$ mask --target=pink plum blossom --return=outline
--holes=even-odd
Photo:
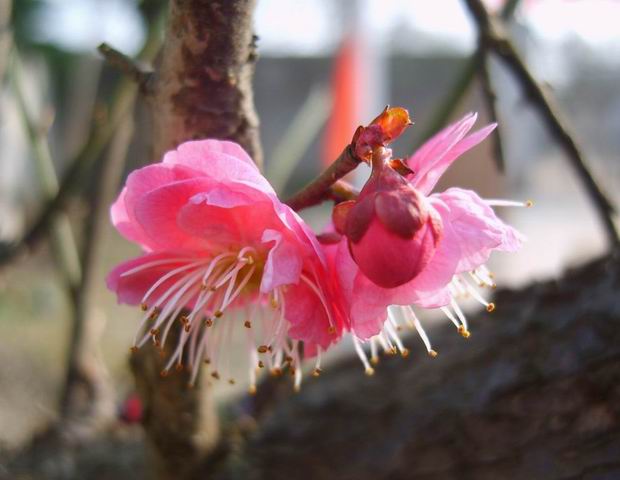
[[[524,239],[521,234],[498,218],[491,206],[526,206],[519,202],[481,199],[474,191],[452,188],[440,193],[431,193],[439,178],[459,156],[485,139],[495,127],[494,123],[468,136],[476,118],[476,114],[469,114],[434,136],[406,161],[409,171],[403,172],[409,186],[440,219],[441,233],[428,258],[423,261],[420,269],[408,281],[402,282],[402,267],[393,267],[399,256],[407,263],[407,255],[402,244],[375,241],[374,249],[378,252],[375,268],[384,270],[381,275],[388,276],[394,271],[399,281],[392,285],[382,280],[377,282],[377,272],[369,270],[359,259],[359,255],[351,241],[333,234],[322,238],[322,243],[330,263],[337,273],[356,348],[368,372],[373,371],[359,342],[370,342],[371,360],[376,361],[379,346],[392,353],[400,350],[403,355],[409,354],[396,333],[403,322],[417,330],[431,356],[437,355],[412,307],[441,308],[465,338],[469,336],[467,321],[456,300],[463,296],[472,296],[492,312],[494,304],[487,302],[475,287],[495,287],[492,275],[484,265],[493,251],[513,252],[519,249]],[[350,217],[354,207],[348,205],[345,214],[335,215],[335,223],[352,228],[347,222],[360,220]],[[426,250],[415,245],[412,250],[418,255]],[[380,251],[389,248],[395,249],[387,253]],[[387,258],[394,255],[394,262]]]
[[[246,332],[251,390],[255,390],[256,370],[266,366],[276,373],[288,365],[298,388],[301,381],[300,357],[302,342],[306,356],[320,353],[338,339],[347,322],[335,293],[335,282],[330,281],[322,251],[314,235],[296,213],[280,202],[271,186],[239,145],[227,141],[205,140],[185,142],[165,155],[162,162],[134,171],[111,209],[112,222],[123,236],[143,248],[143,254],[116,267],[107,277],[107,286],[117,294],[119,302],[141,306],[143,316],[134,341],[134,349],[150,342],[163,349],[176,321],[184,327],[163,371],[164,376],[175,364],[179,369],[185,364],[192,369],[191,383],[195,381],[199,365],[206,362],[213,378],[219,379],[228,362],[221,358],[226,355],[232,333],[239,325]],[[235,310],[243,312],[244,317],[234,315]]]

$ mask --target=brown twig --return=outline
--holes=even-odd
[[[616,210],[593,176],[582,153],[580,148],[562,118],[552,98],[537,82],[505,32],[501,20],[490,15],[481,0],[464,0],[478,26],[480,40],[485,49],[497,55],[511,71],[536,109],[540,112],[550,132],[563,149],[584,186],[594,205],[605,230],[611,248],[616,248],[620,244],[620,240],[613,220]]]
[[[452,88],[443,96],[438,106],[430,117],[430,121],[425,122],[425,128],[419,137],[419,141],[413,144],[414,150],[445,126],[453,112],[457,109],[468,90],[480,66],[481,56],[474,54],[466,63],[458,74]],[[513,16],[521,0],[508,0],[505,4],[500,14],[502,19],[509,21]]]
[[[74,317],[70,333],[65,383],[61,400],[61,417],[67,426],[80,425],[85,419],[95,421],[95,427],[103,421],[108,420],[114,413],[114,404],[110,385],[98,354],[97,343],[102,324],[94,316],[93,307],[95,291],[100,285],[102,272],[98,269],[104,229],[108,222],[108,207],[117,191],[133,132],[133,119],[129,114],[123,120],[113,138],[107,154],[99,165],[96,174],[101,181],[97,182],[89,197],[90,211],[85,227],[81,259],[82,267],[82,281],[77,289]]]
[[[149,93],[149,84],[152,77],[152,71],[148,71],[136,61],[105,43],[102,43],[97,49],[105,59],[107,63],[121,71],[138,85],[142,93]]]
[[[331,188],[336,182],[355,169],[361,162],[353,153],[349,144],[343,151],[339,157],[325,170],[314,180],[301,190],[289,198],[285,202],[294,210],[300,210],[320,203],[329,198]]]
[[[478,62],[479,67],[478,74],[482,91],[488,114],[493,122],[498,123],[498,126],[493,133],[492,136],[494,158],[498,169],[502,173],[505,169],[504,153],[500,122],[498,121],[497,98],[495,91],[493,87],[490,72],[490,59],[482,45],[479,45],[477,54],[480,58]]]

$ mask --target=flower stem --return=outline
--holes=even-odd
[[[293,209],[297,211],[320,203],[325,200],[329,199],[334,184],[343,177],[355,169],[362,161],[356,157],[352,150],[351,145],[348,145],[334,162],[315,179],[298,192],[284,202]]]

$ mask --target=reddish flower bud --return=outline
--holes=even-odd
[[[374,151],[378,148],[386,146],[402,134],[405,129],[412,124],[408,111],[400,107],[387,108],[366,127],[358,127],[351,142],[355,155],[359,158],[370,163]]]
[[[385,288],[394,288],[411,280],[419,274],[432,258],[442,235],[442,225],[439,215],[424,197],[417,191],[396,171],[392,168],[389,149],[376,149],[373,155],[373,172],[354,205],[345,202],[336,208],[333,217],[335,227],[347,236],[352,257],[365,275],[376,284]],[[346,214],[346,220],[341,219]]]

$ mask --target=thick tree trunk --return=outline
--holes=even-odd
[[[431,337],[440,354],[435,360],[424,356],[422,348],[413,348],[409,359],[391,358],[382,361],[373,377],[365,377],[355,359],[327,371],[317,380],[307,381],[300,394],[290,398],[288,383],[260,407],[265,410],[240,452],[236,452],[217,478],[280,479],[468,479],[620,479],[620,260],[608,258],[568,273],[562,280],[532,286],[520,291],[501,291],[496,299],[498,311],[472,320],[472,337],[466,342],[447,325],[436,329]],[[411,348],[418,339],[410,338]]]
[[[165,42],[153,80],[153,93],[152,100],[154,161],[158,161],[164,152],[187,140],[205,138],[233,139],[245,148],[257,164],[261,165],[262,157],[258,133],[258,118],[255,111],[251,84],[256,56],[255,40],[251,26],[255,0],[172,0],[168,27]]]
[[[252,27],[254,0],[172,0],[164,45],[148,88],[153,124],[153,161],[159,161],[164,153],[186,140],[205,138],[229,139],[240,143],[260,166],[261,159],[257,117],[254,109],[251,82],[254,69],[255,49]],[[153,466],[157,479],[180,479],[188,475],[217,441],[218,429],[216,412],[210,393],[200,381],[193,389],[187,388],[189,372],[178,372],[164,379],[159,376],[165,361],[150,345],[134,355],[131,362],[137,385],[144,404],[144,425],[149,446],[149,464]],[[168,353],[175,340],[173,333],[165,346]]]

